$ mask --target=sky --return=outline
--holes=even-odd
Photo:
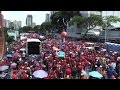
[[[42,24],[45,20],[46,15],[47,13],[50,14],[50,11],[2,11],[2,13],[4,17],[4,19],[11,20],[12,21],[17,20],[18,21],[22,21],[22,26],[25,26],[26,24],[26,18],[28,14],[31,14],[33,17],[33,22],[37,23],[35,24],[38,25]]]
[[[50,11],[2,11],[2,13],[4,17],[4,19],[11,20],[12,21],[17,20],[18,21],[22,21],[22,26],[25,26],[26,24],[26,18],[28,14],[34,15],[33,16],[33,22],[34,22],[38,25],[39,25],[43,22],[45,21],[45,14],[48,14],[46,13],[50,14]],[[114,15],[119,17],[120,19],[120,11],[114,11],[114,12],[113,14],[113,11],[107,11],[107,15],[113,15],[114,14]],[[114,27],[120,27],[120,23],[116,23],[112,25],[116,26]],[[102,14],[104,16],[106,16],[106,11],[103,11]]]

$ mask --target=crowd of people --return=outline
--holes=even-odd
[[[13,43],[13,48],[9,49],[10,50],[6,53],[10,53],[14,56],[9,58],[7,57],[6,57],[1,61],[0,62],[0,66],[7,65],[10,67],[7,70],[1,71],[1,78],[10,79],[35,79],[34,75],[33,77],[33,72],[39,70],[43,70],[47,72],[48,74],[48,76],[43,79],[95,79],[95,77],[91,77],[89,74],[89,72],[93,71],[97,71],[103,76],[102,79],[119,79],[120,73],[120,60],[119,53],[115,53],[114,50],[110,56],[107,51],[107,50],[104,49],[104,44],[98,43],[91,44],[85,41],[77,41],[73,39],[68,39],[66,38],[65,42],[60,41],[62,40],[51,38],[42,41],[41,55],[34,55],[28,56],[27,57],[26,52],[20,51],[20,48],[14,48],[15,46],[20,47],[22,47],[22,44],[17,42],[15,43]],[[65,52],[65,57],[60,57],[56,56],[56,53],[59,51],[57,50],[62,51]],[[5,75],[7,76],[2,77],[5,73],[9,73]],[[17,63],[13,66],[12,65],[13,63]],[[56,50],[57,49],[52,48],[54,47],[58,49]]]

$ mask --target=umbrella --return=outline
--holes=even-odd
[[[12,67],[16,67],[18,65],[16,63],[12,63],[11,66]]]
[[[1,66],[0,69],[0,71],[3,71],[9,68],[9,66]]]
[[[25,48],[21,48],[20,51],[25,51],[26,49]]]
[[[60,51],[55,54],[59,57],[65,57],[65,52],[61,51]]]
[[[91,71],[93,72],[89,72],[89,76],[96,77],[94,78],[99,78],[99,79],[103,77],[98,71]]]
[[[48,73],[43,70],[38,70],[34,72],[33,75],[34,77],[39,78],[44,78],[48,76]]]
[[[13,55],[10,54],[6,55],[8,58],[11,58],[12,56]]]
[[[0,78],[1,76],[2,78],[6,77],[7,73],[3,73],[5,74],[0,74]]]
[[[103,52],[108,50],[105,49],[100,50],[103,51]]]

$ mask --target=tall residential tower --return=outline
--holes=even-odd
[[[33,20],[33,16],[31,15],[27,15],[26,21],[26,25],[29,26],[33,27],[32,26]]]

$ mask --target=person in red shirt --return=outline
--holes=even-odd
[[[29,75],[28,77],[28,74],[26,74],[26,71],[23,71],[21,75],[21,79],[28,79]]]
[[[12,74],[12,79],[18,79],[18,78],[16,74]]]
[[[13,70],[12,79],[18,79],[17,74],[17,70]]]
[[[66,76],[67,75],[70,75],[72,71],[69,64],[68,65],[68,66],[65,71]]]

